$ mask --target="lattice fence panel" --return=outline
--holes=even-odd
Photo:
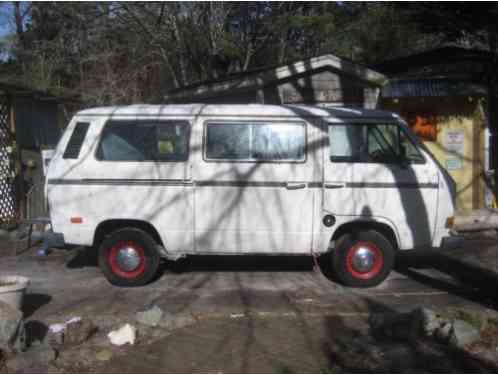
[[[16,218],[16,206],[15,195],[13,187],[13,183],[15,174],[13,159],[13,147],[14,141],[9,128],[9,104],[7,98],[3,97],[0,97],[0,222],[7,221]]]

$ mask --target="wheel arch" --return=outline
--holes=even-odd
[[[338,239],[344,234],[353,232],[361,230],[374,230],[386,237],[386,238],[392,245],[395,250],[398,250],[400,247],[399,239],[395,230],[390,224],[376,220],[368,219],[363,219],[359,220],[354,220],[340,225],[334,232],[331,239],[331,247],[333,247],[334,242]]]
[[[155,240],[157,244],[164,247],[164,244],[159,233],[155,227],[150,223],[146,221],[133,219],[107,219],[109,220],[102,221],[97,227],[94,234],[93,245],[97,249],[101,243],[107,235],[115,231],[123,228],[128,227],[136,228],[142,230],[151,236]]]

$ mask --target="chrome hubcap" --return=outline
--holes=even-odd
[[[119,266],[123,271],[128,272],[135,270],[140,264],[140,256],[138,252],[133,248],[128,246],[120,249],[117,254],[116,259]]]
[[[364,273],[368,272],[372,269],[375,262],[375,253],[370,249],[366,247],[360,247],[355,253],[352,260],[352,264],[354,269],[360,273]]]

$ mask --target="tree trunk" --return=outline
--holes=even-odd
[[[179,28],[178,23],[177,17],[174,12],[171,17],[171,24],[176,41],[176,51],[178,60],[179,70],[180,70],[181,84],[183,86],[188,85],[189,81],[187,77],[187,73],[184,55],[183,54],[184,48],[183,37]]]
[[[16,27],[16,33],[23,48],[24,50],[26,47],[26,42],[24,32],[23,17],[21,11],[21,3],[17,1],[15,1],[14,3],[13,1],[14,11],[14,16]]]
[[[242,70],[244,72],[248,70],[249,66],[252,56],[252,44],[250,43],[247,48],[243,65]]]

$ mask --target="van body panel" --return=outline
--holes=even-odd
[[[89,121],[91,125],[78,159],[64,159],[61,152],[57,153],[54,164],[49,173],[49,202],[51,209],[51,216],[55,232],[64,227],[65,242],[90,246],[93,241],[93,232],[102,221],[117,219],[126,219],[141,220],[151,224],[158,232],[168,252],[189,252],[194,248],[193,233],[193,185],[191,181],[190,161],[169,163],[148,161],[129,162],[97,160],[96,155],[100,135],[109,117],[77,117],[73,123]],[[82,224],[70,223],[72,216],[82,217]],[[192,118],[176,117],[167,120],[185,120],[192,124]],[[65,149],[66,137],[61,140],[61,149]],[[112,120],[130,120],[127,118],[114,116]],[[83,235],[83,231],[92,232],[91,236]],[[136,119],[140,120],[144,118],[136,115]],[[164,120],[161,116],[154,120]]]
[[[369,216],[388,217],[397,225],[402,241],[399,245],[401,249],[408,249],[432,245],[436,215],[438,187],[438,173],[431,165],[424,164],[420,165],[414,164],[402,167],[396,165],[355,163],[350,182],[353,187],[353,199],[357,209],[356,214]]]
[[[107,107],[82,111],[73,118],[60,140],[47,173],[47,192],[53,229],[64,234],[67,243],[91,246],[93,242],[96,228],[104,221],[116,219],[141,220],[151,224],[158,231],[168,254],[219,253],[300,254],[327,252],[334,233],[342,225],[356,221],[384,223],[394,231],[399,249],[408,249],[427,245],[438,246],[449,231],[445,226],[446,218],[453,215],[454,209],[451,181],[428,152],[421,148],[426,163],[406,165],[332,161],[329,157],[329,141],[328,124],[346,125],[387,123],[407,127],[397,117],[389,112],[342,108],[328,109],[304,106],[232,105],[193,105]],[[206,125],[213,122],[220,123],[246,122],[271,124],[288,122],[305,124],[305,147],[304,160],[263,161],[239,160],[210,160],[205,153]],[[189,151],[188,159],[181,161],[100,161],[97,152],[105,126],[110,121],[186,121],[190,124]],[[77,158],[67,159],[62,157],[77,123],[88,123],[89,127]],[[322,222],[325,215],[334,215],[335,223],[329,227]],[[82,223],[71,223],[73,217],[82,218]]]
[[[205,128],[209,124],[225,124],[241,120],[239,118],[202,117],[197,125],[197,138],[203,152],[197,152],[193,165],[193,174],[195,182],[195,232],[197,252],[266,253],[278,252],[283,253],[302,253],[311,251],[314,195],[318,192],[308,186],[308,182],[316,180],[317,176],[314,152],[309,149],[304,162],[226,162],[214,160],[207,160],[204,153],[205,144],[201,145]],[[247,123],[279,124],[290,120],[281,118],[247,117],[243,121]],[[314,132],[305,122],[301,121],[306,126],[306,137],[313,137]]]

